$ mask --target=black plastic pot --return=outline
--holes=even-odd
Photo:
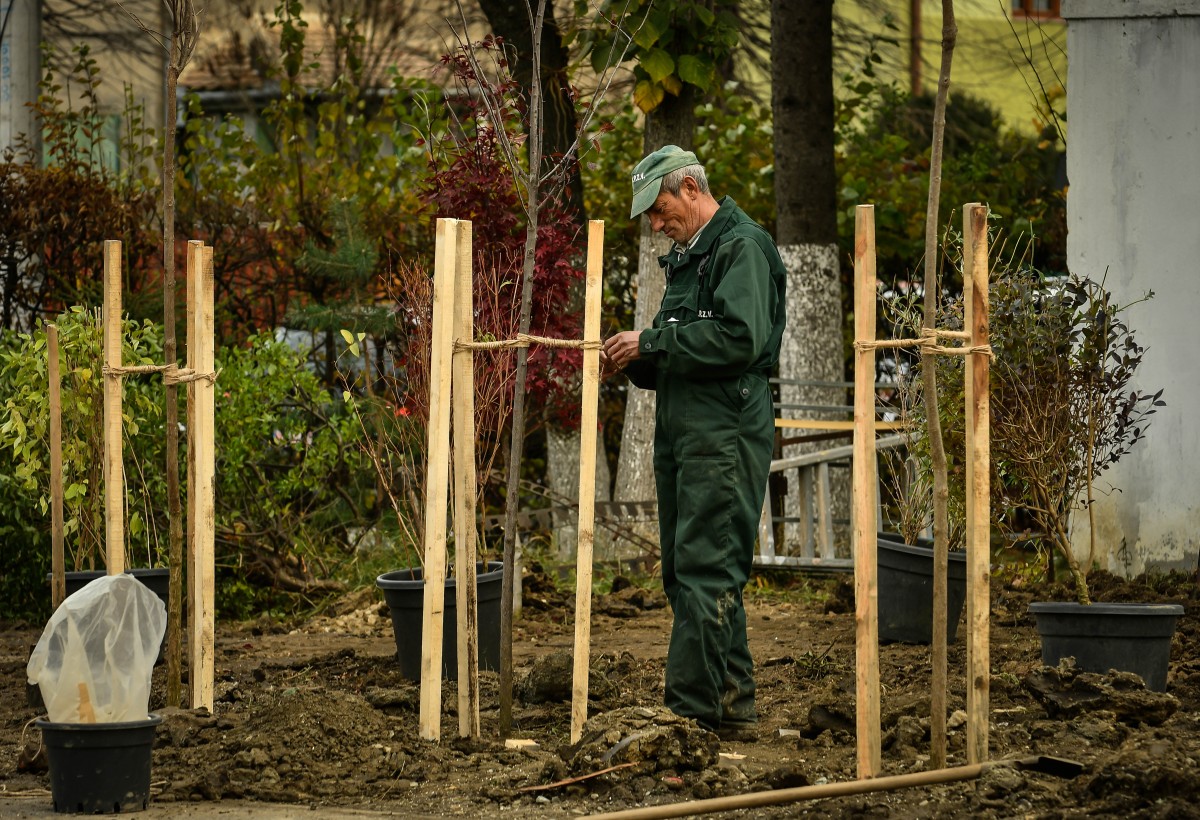
[[[423,601],[425,584],[422,569],[416,568],[385,573],[377,578],[377,586],[382,590],[390,611],[399,662],[402,674],[413,682],[421,679]],[[489,562],[485,573],[483,563],[476,563],[477,592],[478,657],[480,669],[498,670],[500,663],[500,624],[503,566],[502,562]],[[444,680],[457,680],[456,582],[449,571],[445,586],[442,651],[442,674]]]
[[[879,638],[883,641],[929,644],[932,640],[933,606],[933,548],[902,544],[899,536],[879,533],[877,544],[877,573]],[[948,558],[947,599],[947,643],[954,643],[965,603],[966,591],[965,552],[950,552]]]
[[[1103,674],[1111,670],[1134,672],[1144,680],[1149,690],[1165,691],[1172,638],[1178,617],[1184,613],[1183,606],[1172,604],[1131,603],[1096,603],[1085,605],[1074,602],[1036,602],[1029,605],[1029,611],[1035,616],[1042,643],[1042,664],[1056,666],[1063,657],[1074,657],[1077,669]]]
[[[169,606],[169,568],[135,568],[126,571],[133,576],[157,595],[163,602],[165,606]],[[65,573],[66,596],[69,596],[83,588],[86,584],[105,575],[106,571],[71,571]],[[48,574],[46,579],[52,582],[52,575]]]
[[[144,810],[149,802],[150,792],[152,751],[156,726],[161,722],[161,717],[151,714],[146,720],[115,723],[74,724],[36,720],[47,755],[54,811],[61,813],[116,813]]]

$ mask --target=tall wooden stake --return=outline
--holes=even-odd
[[[453,341],[454,278],[457,256],[457,232],[455,219],[438,219],[435,246],[435,271],[430,378],[423,575],[425,581],[423,601],[421,680],[420,687],[419,737],[435,742],[440,739],[440,726],[446,534],[452,374],[450,358]]]
[[[52,525],[52,605],[55,610],[65,598],[65,573],[62,466],[61,429],[61,384],[58,333],[56,325],[46,324],[47,342],[49,395],[49,415],[50,483]]]
[[[593,344],[584,348],[580,429],[580,462],[578,504],[577,572],[571,737],[571,743],[579,742],[587,716],[588,682],[590,654],[590,623],[593,561],[596,454],[598,413],[600,317],[602,296],[603,221],[591,220],[589,224],[585,294],[584,342]]]
[[[195,612],[194,630],[191,636],[191,657],[190,674],[193,708],[205,708],[212,712],[214,703],[215,646],[215,385],[212,379],[202,378],[195,381],[192,425],[195,429],[193,443],[194,477],[196,489],[193,502],[194,521],[189,522],[193,536],[193,576],[189,579],[192,593],[190,603]],[[195,298],[194,319],[196,353],[193,359],[197,374],[212,374],[215,370],[214,334],[215,328],[215,290],[211,247],[202,247],[200,262],[189,285],[189,294]]]
[[[875,777],[880,771],[881,746],[880,725],[877,588],[877,540],[876,517],[877,470],[875,440],[875,349],[855,349],[855,369],[853,463],[853,507],[852,514],[855,556],[857,744],[858,775],[860,779]],[[855,337],[857,342],[874,343],[876,336],[876,257],[873,205],[856,206],[854,269],[855,273]]]
[[[476,566],[477,554],[476,511],[477,485],[475,455],[474,394],[474,352],[470,347],[454,350],[452,357],[453,449],[455,569],[456,582],[458,695],[459,734],[463,737],[478,737],[480,733],[478,658],[478,623]],[[463,220],[457,223],[457,255],[454,286],[454,338],[465,341],[473,340],[473,257],[472,222]]]
[[[104,377],[104,463],[106,542],[106,567],[108,574],[124,573],[124,478],[123,471],[122,376],[114,373]],[[105,240],[104,245],[103,350],[105,367],[118,370],[122,365],[122,274],[121,241]]]
[[[186,536],[187,597],[189,601],[187,631],[191,656],[188,663],[193,663],[198,634],[197,623],[198,600],[194,580],[199,577],[196,562],[196,536],[195,529],[197,488],[195,470],[195,406],[196,382],[186,382],[185,397],[187,458],[186,463],[187,477],[186,514],[185,518]],[[188,293],[186,307],[186,368],[196,373],[196,356],[199,344],[196,325],[199,300],[195,291],[203,258],[203,241],[190,240],[187,247],[186,266],[186,288]],[[168,637],[168,690],[182,677],[171,674],[172,655],[175,649]],[[182,646],[178,663],[182,666]],[[171,572],[176,572],[176,567],[172,563]],[[168,629],[172,621],[169,612]]]
[[[990,417],[989,384],[990,361],[986,352],[977,352],[965,356],[965,391],[966,413],[965,448],[968,468],[966,476],[967,606],[968,641],[967,730],[968,763],[981,763],[988,759],[988,731],[990,672],[989,634],[990,630]],[[980,350],[989,344],[988,313],[988,280],[987,207],[973,202],[964,207],[964,329],[971,334],[969,345]]]

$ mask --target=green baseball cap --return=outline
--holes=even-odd
[[[660,192],[662,178],[669,172],[688,166],[698,164],[698,159],[693,152],[684,150],[675,145],[666,145],[642,159],[634,169],[632,175],[633,200],[630,218],[635,218],[650,208],[654,203]]]

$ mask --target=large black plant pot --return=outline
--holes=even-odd
[[[1173,604],[1121,603],[1034,602],[1028,610],[1035,616],[1042,643],[1042,663],[1054,667],[1064,657],[1074,657],[1077,668],[1083,671],[1103,673],[1113,670],[1132,672],[1144,679],[1148,690],[1165,691],[1171,644],[1177,621],[1184,611],[1182,606]]]
[[[146,720],[114,723],[59,723],[38,719],[35,724],[40,728],[48,762],[54,811],[61,813],[116,813],[145,810],[150,796],[152,749],[156,727],[162,721],[158,715],[150,715]]]
[[[883,641],[928,644],[932,642],[933,604],[933,550],[931,546],[909,545],[900,542],[900,536],[880,533],[877,542],[877,581],[879,638]],[[951,551],[948,556],[947,621],[947,643],[954,643],[965,603],[966,591],[965,553]]]
[[[379,575],[376,585],[383,591],[391,616],[401,673],[411,681],[420,681],[421,675],[423,605],[425,582],[421,568],[399,570]],[[483,562],[476,563],[477,594],[478,660],[480,669],[498,670],[500,665],[500,635],[501,597],[503,586],[503,563],[489,562],[485,571]],[[445,582],[442,651],[442,674],[444,680],[458,680],[456,583],[451,571]]]
[[[164,605],[169,607],[169,568],[134,568],[127,571],[159,597],[163,601]],[[65,572],[65,579],[66,595],[70,596],[92,581],[104,576],[106,572],[102,570],[96,571],[73,571]],[[52,582],[52,575],[48,574],[46,578]]]

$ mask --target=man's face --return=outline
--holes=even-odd
[[[699,228],[699,210],[694,181],[689,177],[685,177],[679,193],[674,194],[661,190],[654,204],[645,212],[650,221],[652,231],[661,232],[680,245],[686,245]]]

